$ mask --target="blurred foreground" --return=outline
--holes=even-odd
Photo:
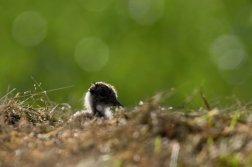
[[[35,94],[42,104],[35,100],[34,96],[27,96],[23,101],[18,94],[14,98],[2,97],[0,105],[0,166],[6,167],[15,166],[38,167],[47,166],[106,167],[152,167],[171,166],[169,167],[184,166],[203,166],[207,167],[214,166],[250,166],[252,162],[252,133],[251,112],[249,104],[245,106],[236,107],[232,107],[222,111],[215,109],[208,111],[201,109],[190,110],[192,111],[186,115],[184,110],[174,110],[170,107],[161,106],[161,102],[165,96],[158,94],[146,102],[142,102],[132,110],[119,110],[115,112],[115,118],[112,120],[106,120],[98,118],[86,119],[72,123],[66,123],[72,112],[70,108],[65,104],[55,104],[47,100],[47,97],[42,94]]]

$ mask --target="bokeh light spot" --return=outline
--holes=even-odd
[[[164,12],[164,8],[165,4],[163,0],[129,0],[129,11],[130,15],[135,21],[141,25],[151,25],[157,21],[163,14]]]
[[[231,70],[239,66],[246,56],[247,56],[245,52],[238,50],[230,50],[232,51],[228,51],[219,58],[219,60],[218,65],[220,69],[227,70]]]
[[[13,36],[17,42],[24,46],[35,46],[38,44],[46,37],[47,33],[47,23],[40,13],[36,12],[27,11],[22,13],[14,20],[12,31]]]
[[[102,11],[109,6],[112,1],[113,0],[79,0],[80,3],[86,10],[91,11]]]
[[[218,37],[212,44],[210,50],[212,59],[220,69],[229,70],[236,68],[243,60],[244,59],[246,55],[243,45],[237,37],[232,35],[225,35]]]
[[[214,40],[214,41],[211,46],[210,49],[211,58],[218,68],[221,76],[224,80],[231,84],[233,84],[238,85],[243,83],[252,76],[252,62],[245,50],[243,44],[236,36],[232,35],[223,35]]]
[[[100,70],[108,61],[109,57],[109,47],[99,38],[85,38],[79,42],[75,49],[75,59],[78,65],[84,70],[89,72],[96,71]]]

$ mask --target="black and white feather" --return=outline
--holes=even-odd
[[[76,117],[91,116],[104,117],[109,119],[113,119],[113,115],[110,109],[111,107],[116,106],[122,106],[117,100],[117,93],[114,87],[111,85],[104,82],[96,82],[91,84],[91,86],[86,93],[84,97],[84,100],[85,110],[79,111],[74,114],[70,119],[70,120],[76,118]]]

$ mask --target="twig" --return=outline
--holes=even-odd
[[[4,99],[6,97],[15,90],[16,90],[16,88],[12,89],[9,93],[8,91],[9,89],[9,86],[7,91],[8,93],[4,96],[0,99],[0,100]]]
[[[200,89],[201,100],[202,99],[206,107],[210,112],[211,108],[207,100],[206,99],[205,95],[203,94],[202,87]]]

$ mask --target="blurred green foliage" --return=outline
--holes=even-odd
[[[206,97],[213,106],[222,107],[226,104],[225,97],[231,97],[231,102],[235,102],[235,97],[248,102],[251,98],[252,68],[251,58],[252,30],[252,3],[248,0],[233,1],[223,0],[208,0],[204,1],[198,0],[187,1],[175,0],[127,0],[117,1],[107,0],[45,1],[34,1],[30,0],[18,1],[8,0],[10,1],[1,1],[0,9],[1,13],[0,18],[0,64],[1,68],[0,79],[0,95],[4,96],[9,85],[21,92],[33,89],[32,75],[47,90],[73,85],[72,88],[52,92],[48,95],[56,102],[67,102],[79,109],[82,105],[82,97],[92,81],[104,81],[110,83],[116,87],[119,95],[119,101],[126,106],[133,106],[160,91],[175,88],[176,92],[171,98],[167,100],[167,104],[179,106],[185,98],[192,94],[193,90],[202,86]],[[193,100],[196,106],[203,106],[198,92]]]

